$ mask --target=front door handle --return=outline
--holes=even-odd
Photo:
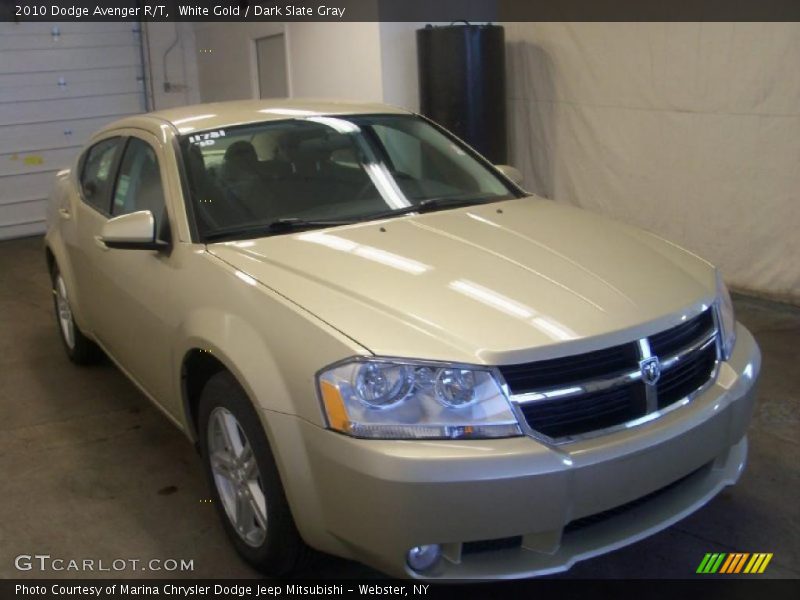
[[[71,218],[71,214],[69,210],[65,208],[60,208],[58,211],[61,218],[67,220]]]
[[[101,236],[99,235],[95,235],[94,238],[95,244],[104,251],[108,251],[110,249],[106,245]]]

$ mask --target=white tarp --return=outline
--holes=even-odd
[[[756,291],[796,303],[800,302],[800,23],[506,23],[511,161],[522,170],[528,189],[545,196],[585,207],[643,227],[686,247],[719,266],[733,288]]]

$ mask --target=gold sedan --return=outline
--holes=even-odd
[[[707,262],[656,236],[523,191],[518,170],[490,164],[460,140],[425,118],[387,106],[293,101],[246,101],[175,109],[119,120],[96,134],[71,169],[59,173],[49,206],[46,254],[52,276],[57,320],[66,351],[75,363],[89,363],[102,351],[200,448],[216,506],[235,547],[246,560],[268,574],[287,575],[303,561],[309,547],[366,563],[395,576],[431,579],[521,577],[565,570],[577,561],[621,547],[677,522],[737,480],[744,466],[760,353],[750,333],[735,321],[729,296],[718,272]]]

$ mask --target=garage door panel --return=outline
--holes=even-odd
[[[27,35],[40,35],[44,34],[51,35],[54,27],[57,27],[61,35],[72,34],[93,34],[130,32],[134,29],[138,29],[138,24],[121,22],[77,22],[24,22],[16,23],[4,22],[0,23],[0,35],[4,36]]]
[[[144,110],[144,99],[141,93],[135,94],[121,94],[109,95],[91,98],[82,98],[51,100],[35,102],[0,104],[0,125],[66,120],[87,117],[113,115],[123,115],[141,112]]]
[[[43,150],[26,153],[17,153],[0,155],[0,177],[30,173],[48,172],[54,169],[59,169],[72,163],[81,146],[76,146],[49,150]]]
[[[126,35],[129,39],[129,46],[139,52],[139,33],[130,30],[126,32],[112,33],[87,33],[65,34],[54,36],[48,31],[40,34],[14,36],[0,34],[0,51],[9,50],[64,49],[102,47],[119,47],[125,45]]]
[[[144,93],[144,84],[141,79],[131,78],[126,80],[96,81],[70,85],[66,83],[59,87],[56,76],[56,83],[48,85],[28,86],[23,86],[11,89],[0,88],[0,104],[9,102],[28,101],[37,101],[51,99],[86,97],[125,93],[137,93],[141,95]]]
[[[47,197],[50,193],[52,189],[55,173],[60,169],[51,169],[51,170],[28,174],[0,177],[0,190],[4,190],[0,197],[0,201],[9,203],[19,200],[27,200]],[[4,193],[7,191],[11,193]]]
[[[0,240],[5,239],[12,239],[26,237],[43,234],[46,230],[46,223],[42,220],[37,220],[30,223],[12,224],[4,224],[0,223]]]
[[[146,108],[139,23],[0,23],[0,239],[40,232],[44,227],[46,199],[51,190],[55,172],[74,165],[77,154],[94,132],[114,119],[143,112]]]
[[[101,50],[94,48],[84,48],[76,49],[66,52],[62,49],[32,50],[9,50],[3,52],[3,59],[0,63],[0,73],[24,73],[32,71],[67,71],[77,68],[103,68],[136,66],[140,64],[141,58],[139,49],[134,46],[125,46],[121,47],[105,48]]]
[[[75,120],[19,125],[0,126],[0,155],[6,154],[30,152],[38,150],[60,148],[84,144],[94,132],[118,117],[112,116]]]
[[[113,81],[120,82],[136,80],[141,77],[141,69],[138,65],[134,67],[98,69],[79,69],[64,71],[33,73],[0,74],[0,89],[5,93],[12,94],[15,88],[25,88],[31,86],[58,86],[59,79],[63,77],[67,87],[92,82],[109,82]]]
[[[7,217],[9,222],[20,221],[27,221],[40,218],[45,214],[48,197],[33,199],[28,199],[23,202],[19,201],[4,203],[0,201],[0,216]]]
[[[11,237],[10,233],[21,226],[30,225],[38,225],[42,230],[45,226],[46,204],[46,199],[41,199],[24,203],[0,204],[0,239],[4,238]]]

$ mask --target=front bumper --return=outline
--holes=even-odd
[[[435,579],[506,578],[538,575],[567,570],[573,563],[630,544],[673,524],[704,505],[726,486],[737,482],[747,455],[746,429],[754,406],[754,386],[760,366],[760,352],[750,333],[739,324],[737,345],[730,361],[721,364],[716,382],[685,406],[639,427],[568,445],[552,446],[528,437],[473,441],[399,441],[359,440],[325,430],[294,417],[272,413],[264,415],[297,525],[308,543],[322,550],[355,559],[396,576]],[[430,572],[421,575],[409,569],[404,559],[410,547],[434,543],[443,545],[445,558]]]

